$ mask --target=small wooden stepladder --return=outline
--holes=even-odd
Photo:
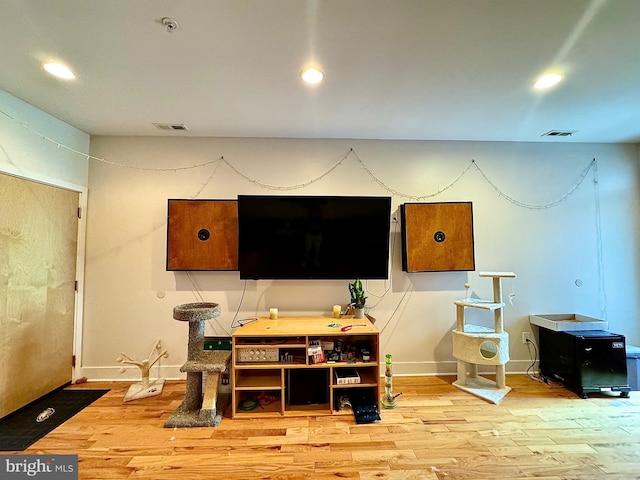
[[[479,272],[479,277],[491,277],[493,281],[493,300],[489,301],[471,298],[455,301],[457,326],[453,333],[453,355],[457,360],[457,379],[453,385],[472,394],[496,404],[512,389],[506,385],[505,374],[505,366],[509,359],[509,339],[508,334],[504,329],[503,317],[502,313],[505,305],[502,299],[502,278],[516,278],[516,274],[512,272]],[[494,329],[487,327],[465,323],[465,308],[473,308],[492,311],[494,316]],[[494,365],[496,369],[495,381],[483,377],[478,374],[478,365]]]

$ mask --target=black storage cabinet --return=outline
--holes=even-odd
[[[609,391],[620,392],[620,396],[625,398],[629,396],[630,387],[628,383],[627,373],[625,336],[600,330],[564,331],[556,331],[540,327],[539,332],[540,362],[540,373],[545,380],[552,380],[561,383],[567,388],[583,398],[587,398],[589,393]]]

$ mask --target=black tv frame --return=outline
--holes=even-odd
[[[391,198],[378,196],[345,196],[251,195],[238,195],[239,270],[241,279],[301,280],[340,279],[388,279],[389,273],[391,210]]]

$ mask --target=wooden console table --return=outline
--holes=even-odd
[[[234,418],[253,417],[312,415],[353,414],[348,405],[365,402],[379,407],[380,377],[379,332],[368,319],[354,319],[349,316],[338,319],[320,316],[292,316],[275,319],[261,318],[238,329],[233,333],[232,412]],[[344,332],[341,327],[353,326]]]

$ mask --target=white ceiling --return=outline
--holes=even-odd
[[[0,0],[0,88],[92,135],[144,135],[396,139],[580,142],[640,142],[640,0],[90,0]],[[567,78],[555,89],[542,93],[531,88],[536,76],[548,69],[561,69]],[[53,59],[67,63],[78,76],[75,81],[60,81],[45,74],[40,64]],[[313,87],[302,84],[298,74],[309,62],[323,67],[327,81]],[[186,124],[188,132],[161,131],[153,123]],[[571,137],[551,138],[540,136],[551,130],[577,131]],[[170,34],[160,21],[171,16],[180,26]]]

